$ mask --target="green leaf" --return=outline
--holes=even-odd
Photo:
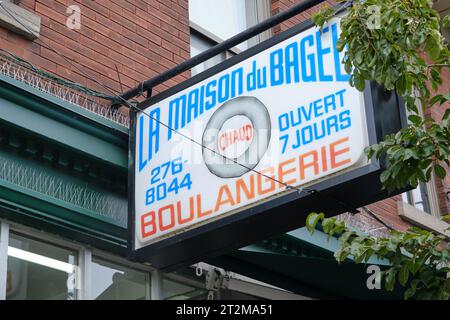
[[[322,224],[323,231],[330,236],[334,235],[333,234],[334,226],[335,226],[336,218],[326,218],[328,219],[323,219]]]
[[[443,167],[438,164],[435,164],[434,168],[435,170],[436,175],[441,179],[444,179],[446,176],[446,171]]]
[[[365,81],[363,77],[360,74],[356,73],[354,75],[354,84],[357,90],[362,91],[365,89]]]
[[[317,214],[319,213],[311,213],[307,216],[306,223],[306,227],[310,234],[313,234],[315,230],[316,226],[321,219],[324,219],[324,215],[323,213]]]
[[[442,119],[443,120],[450,118],[450,108],[446,110]]]
[[[341,36],[338,40],[336,44],[336,47],[339,52],[342,52],[345,47],[346,43],[346,38]]]
[[[414,259],[410,260],[407,263],[408,268],[411,274],[414,275],[418,272],[422,265],[421,265],[420,261],[418,261]]]
[[[386,273],[385,282],[385,286],[387,291],[393,291],[395,287],[396,273],[397,275],[398,269],[394,268],[390,268]]]
[[[407,266],[405,264],[400,270],[398,275],[399,283],[403,286],[405,286],[408,280],[409,276],[409,270]]]
[[[416,289],[414,288],[410,288],[406,290],[404,294],[404,299],[407,300],[414,296],[416,292]]]
[[[351,231],[347,231],[343,233],[339,238],[339,242],[341,245],[341,246],[345,244],[350,238],[350,237],[355,233]]]
[[[448,15],[444,17],[442,21],[443,27],[446,28],[450,25],[450,15]]]
[[[334,14],[336,10],[334,8],[326,7],[324,8],[323,8],[317,13],[312,15],[311,19],[320,29],[322,32],[322,29],[328,21]]]
[[[415,115],[410,115],[408,118],[408,120],[412,122],[413,124],[417,126],[421,126],[422,122],[422,117]]]
[[[378,0],[355,1],[341,21],[340,26],[342,31],[336,45],[337,50],[344,52],[343,63],[347,73],[351,75],[349,83],[358,90],[364,90],[366,81],[375,81],[388,90],[397,90],[397,94],[405,101],[406,107],[412,114],[408,118],[410,125],[396,133],[387,135],[385,140],[366,148],[365,152],[369,159],[373,157],[385,160],[386,166],[380,177],[384,189],[389,191],[411,186],[415,187],[421,182],[431,181],[433,174],[441,178],[445,177],[445,164],[450,165],[450,109],[446,106],[450,99],[450,92],[434,91],[441,88],[446,73],[441,72],[449,62],[450,52],[450,45],[445,43],[441,33],[439,14],[431,5],[431,0],[392,1]],[[332,220],[325,220],[323,215],[316,214],[308,217],[307,228],[312,233],[318,222],[322,222],[323,229],[328,235],[338,233],[340,248],[335,254],[336,260],[343,261],[351,256],[357,262],[367,261],[372,255],[389,260],[391,268],[383,273],[386,290],[394,290],[397,284],[405,287],[404,299],[448,299],[450,292],[450,280],[447,278],[448,287],[443,285],[444,279],[437,270],[448,271],[438,265],[450,259],[450,243],[443,249],[439,247],[441,239],[426,231],[419,228],[406,232],[392,232],[389,237],[373,239],[366,236],[360,236],[345,227],[343,223]],[[382,28],[368,30],[365,24],[369,15],[366,8],[372,5],[382,6],[381,17]],[[422,119],[419,115],[418,100],[424,109],[437,104],[444,110],[443,120],[439,122],[432,118]],[[330,11],[322,10],[320,14],[314,16],[315,22],[322,26],[331,18]],[[445,24],[450,23],[450,16],[443,19]]]
[[[349,254],[348,251],[344,250],[345,249],[341,249],[337,251],[336,251],[334,255],[334,256],[339,263],[346,260]]]
[[[443,95],[439,94],[440,95],[437,95],[430,99],[430,106],[432,106],[437,103],[442,104],[442,103],[444,100]]]
[[[425,50],[430,56],[435,62],[439,57],[441,49],[439,41],[436,37],[437,36],[430,35],[427,39],[425,43]]]
[[[422,269],[420,273],[420,278],[424,284],[428,287],[433,280],[434,278],[434,273],[429,269]]]
[[[380,180],[383,184],[384,183],[389,179],[391,172],[392,171],[386,170],[385,171],[384,170],[380,176]]]

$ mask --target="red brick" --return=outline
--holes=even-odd
[[[39,15],[43,15],[64,25],[67,21],[67,17],[65,15],[58,12],[54,9],[47,6],[43,4],[38,2],[37,4],[36,2],[36,11]]]

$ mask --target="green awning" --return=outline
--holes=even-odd
[[[319,299],[402,299],[401,289],[392,293],[384,290],[368,289],[367,280],[370,275],[366,273],[369,265],[378,265],[382,269],[388,263],[375,259],[371,259],[368,264],[356,264],[351,260],[338,264],[332,255],[338,247],[338,241],[335,237],[328,239],[324,232],[317,231],[311,236],[304,227],[292,232],[242,248],[224,256],[210,260],[209,262],[224,268],[285,289],[300,294]]]

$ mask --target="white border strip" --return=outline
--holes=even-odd
[[[9,225],[5,223],[0,221],[0,300],[6,300],[7,275],[7,263],[8,249],[9,229]]]

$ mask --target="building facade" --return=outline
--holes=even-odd
[[[398,298],[397,294],[368,289],[366,267],[350,263],[339,265],[332,258],[338,244],[319,232],[312,237],[302,228],[243,248],[170,274],[163,274],[148,265],[127,261],[127,186],[129,118],[127,107],[114,108],[117,95],[295,4],[298,0],[231,0],[227,1],[181,0],[3,0],[0,9],[0,299],[297,299],[344,298]],[[369,205],[367,210],[341,216],[349,225],[375,236],[385,236],[389,229],[374,218],[373,214],[398,231],[416,225],[442,233],[446,226],[438,217],[450,211],[450,170],[447,175],[444,181],[434,176],[432,181],[404,194]],[[309,18],[319,7],[299,15],[153,88],[154,95]],[[423,116],[440,119],[448,105],[428,109]],[[450,74],[445,70],[443,90],[450,90]],[[441,1],[437,8],[443,15],[449,12],[450,6]],[[143,92],[135,101],[142,101],[149,93]],[[382,261],[372,260],[373,264],[383,265]],[[322,4],[335,5],[332,0]]]

